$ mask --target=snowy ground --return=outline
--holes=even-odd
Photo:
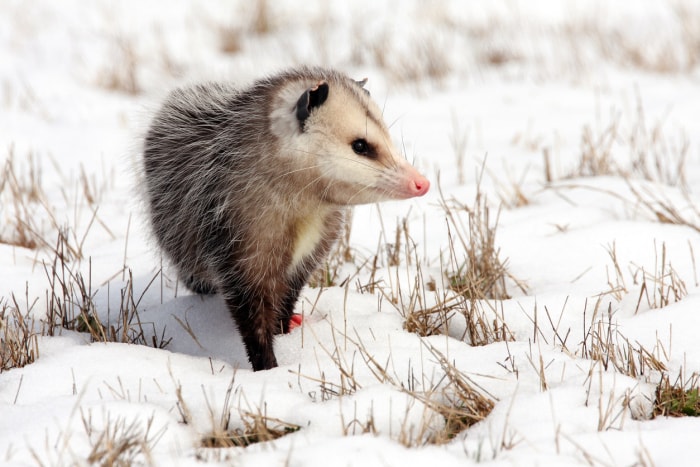
[[[32,364],[0,371],[0,463],[10,465],[64,465],[114,462],[165,465],[470,465],[691,465],[700,424],[696,418],[652,417],[656,388],[663,375],[690,381],[700,371],[698,261],[700,250],[700,3],[694,0],[661,2],[558,1],[448,2],[270,2],[260,15],[261,2],[57,2],[47,1],[0,3],[0,152],[4,165],[0,188],[0,339],[5,339],[16,308],[46,334],[46,316],[62,270],[69,286],[80,272],[99,318],[117,328],[120,305],[132,289],[147,345],[93,342],[88,334],[62,329],[37,337],[39,357]],[[342,266],[336,287],[306,288],[298,305],[306,325],[276,340],[277,369],[253,374],[233,323],[219,298],[190,296],[181,289],[148,240],[135,193],[133,167],[148,116],[167,91],[182,83],[218,79],[247,82],[266,73],[299,63],[335,66],[358,78],[369,77],[369,87],[408,158],[434,182],[430,194],[417,200],[356,208],[350,242],[354,262]],[[405,317],[421,308],[409,299],[421,295],[429,306],[449,294],[452,242],[457,263],[465,257],[441,206],[440,190],[448,203],[474,207],[477,194],[488,202],[496,236],[499,258],[506,261],[508,299],[479,301],[474,308],[506,335],[479,346],[463,334],[468,325],[457,310],[443,333],[423,338],[404,329]],[[430,442],[446,425],[435,404],[448,402],[451,388],[440,362],[459,370],[495,407],[484,419],[441,443]],[[256,414],[272,426],[301,428],[275,440],[243,447],[205,448],[201,440],[224,428],[243,430]],[[416,251],[400,249],[400,264],[390,264],[387,252],[404,217]],[[64,269],[55,261],[58,229],[67,234]],[[29,232],[37,246],[25,249],[20,232]],[[377,269],[361,264],[377,256]]]

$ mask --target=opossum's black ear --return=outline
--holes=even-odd
[[[327,83],[322,81],[315,86],[306,90],[301,96],[297,102],[296,111],[296,116],[300,124],[302,131],[304,130],[304,123],[309,116],[313,108],[321,106],[326,100],[328,96],[329,88]]]

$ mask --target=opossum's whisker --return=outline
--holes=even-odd
[[[383,142],[387,152],[391,153],[391,149],[392,145],[387,138],[383,136]],[[391,158],[389,162],[392,165],[387,167],[388,168],[395,170],[399,167],[398,162]]]
[[[376,167],[370,162],[366,162],[362,159],[343,156],[339,156],[338,158],[349,161],[353,163],[372,170],[381,174],[384,171]],[[381,163],[383,167],[387,169],[392,169],[390,167]]]
[[[382,168],[390,170],[394,168],[391,164],[386,162],[382,159],[370,161],[362,156],[350,157],[341,154],[339,155],[334,155],[335,158],[349,161],[353,163],[372,170],[381,174],[383,172]],[[381,169],[376,166],[377,164],[381,166]]]
[[[357,158],[349,157],[341,155],[333,155],[335,158],[349,161],[367,168],[377,172],[382,173],[382,171],[373,164],[362,159],[358,156]],[[319,154],[309,151],[304,151],[300,149],[294,149],[298,152],[305,154],[313,155],[317,155]],[[382,166],[388,169],[394,168],[382,162],[379,162]],[[314,167],[319,167],[320,165],[312,166]]]
[[[401,143],[402,153],[403,157],[407,160],[407,159],[405,156],[407,152],[406,149],[405,142],[402,135]]]
[[[369,185],[364,185],[363,187],[357,190],[356,191],[353,195],[348,198],[348,204],[354,204],[353,200],[363,193],[369,190],[375,190],[376,188],[375,186]]]
[[[317,182],[323,178],[323,175],[319,175],[304,186],[300,188],[298,192],[293,196],[296,198],[300,198],[304,191],[305,190],[310,187],[317,183]]]
[[[368,135],[368,127],[369,117],[367,112],[365,115],[365,136],[367,139]]]
[[[288,171],[278,175],[273,178],[272,181],[276,181],[278,180],[286,177],[293,174],[303,172],[321,167],[321,164],[316,164],[308,166]]]

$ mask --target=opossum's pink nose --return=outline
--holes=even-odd
[[[428,192],[430,187],[430,183],[428,179],[418,173],[417,176],[413,178],[410,182],[409,190],[414,194],[411,196],[422,196]]]
[[[425,195],[429,190],[430,186],[430,182],[411,165],[406,162],[400,165],[398,169],[399,175],[395,180],[395,183],[393,191],[395,199],[406,199]]]

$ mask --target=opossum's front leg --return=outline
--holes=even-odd
[[[255,371],[270,369],[278,366],[274,353],[273,342],[277,324],[275,316],[275,311],[264,297],[250,291],[239,290],[235,286],[224,292],[226,303],[233,316],[243,340],[250,363]]]

